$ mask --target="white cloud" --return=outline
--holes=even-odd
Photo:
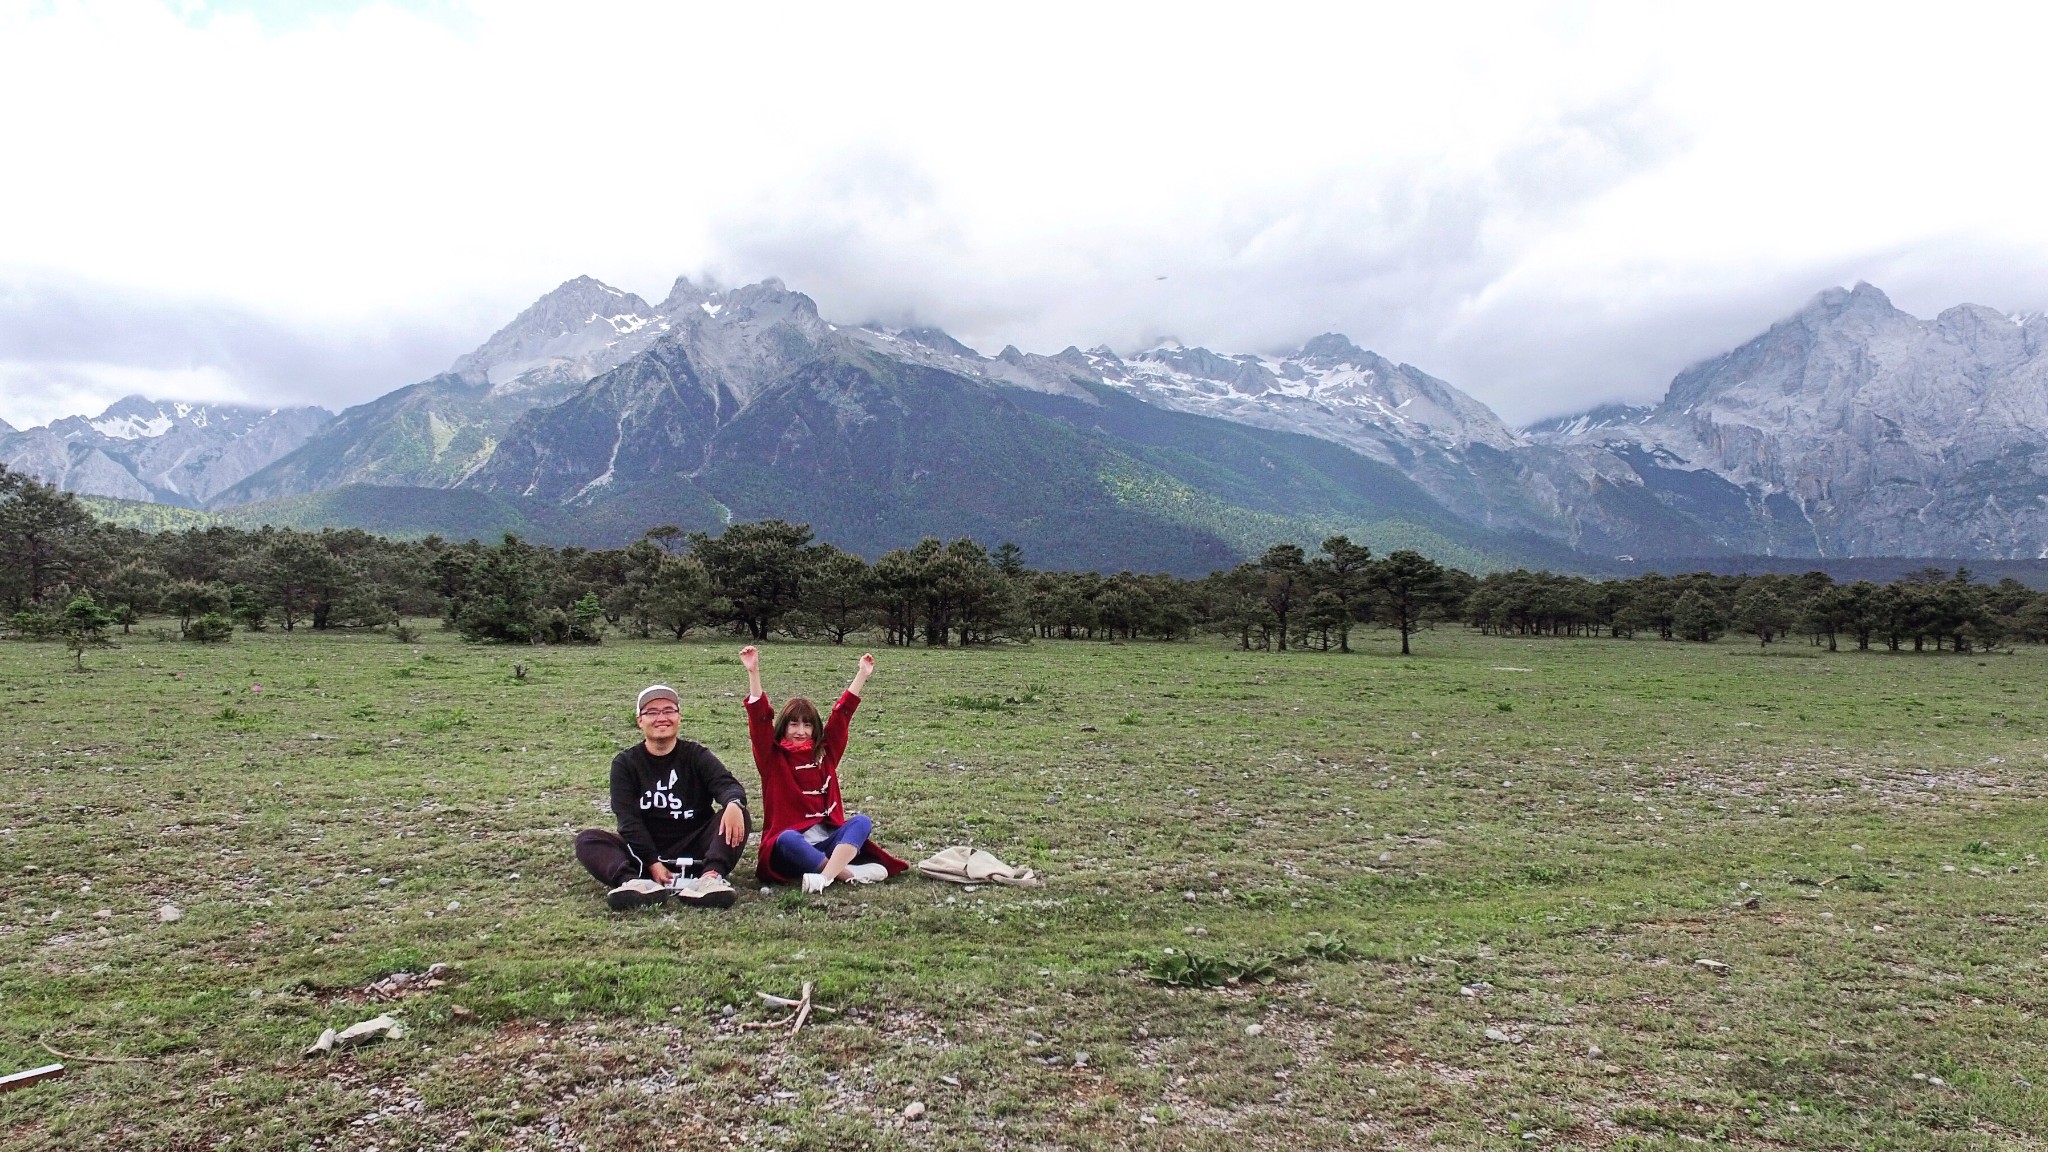
[[[768,8],[660,4],[318,5],[280,22],[267,9],[109,0],[0,3],[0,102],[0,148],[18,177],[0,185],[0,272],[119,286],[124,299],[212,301],[300,334],[305,358],[384,330],[461,331],[471,344],[558,281],[585,272],[658,299],[675,273],[712,270],[728,281],[778,274],[841,319],[918,316],[982,347],[1130,344],[1164,334],[1229,350],[1279,347],[1330,328],[1447,378],[1519,420],[1603,397],[1651,397],[1685,361],[1746,337],[1829,283],[1867,277],[1922,312],[1968,299],[2014,310],[2048,305],[2048,214],[2040,213],[2034,60],[2048,17],[2036,7],[1726,6],[1697,11],[1645,6],[914,5]],[[248,390],[316,379],[335,408],[443,368],[445,344],[422,338],[378,365],[392,375],[340,374],[288,356],[263,368],[198,355]],[[0,359],[37,359],[1,342]]]

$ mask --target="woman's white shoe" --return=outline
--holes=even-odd
[[[804,892],[813,894],[823,892],[830,883],[822,873],[806,873],[802,878],[802,888]]]

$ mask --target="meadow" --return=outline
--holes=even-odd
[[[1043,887],[964,889],[911,875],[874,887],[763,894],[745,864],[736,908],[610,912],[569,851],[576,829],[611,826],[603,795],[609,755],[633,739],[632,693],[656,679],[681,690],[685,734],[708,743],[749,784],[736,639],[532,648],[467,644],[428,625],[410,645],[383,635],[245,634],[214,648],[132,634],[76,672],[57,644],[0,643],[0,1072],[66,1059],[69,1075],[0,1098],[0,1146],[11,1149],[1424,1148],[2048,1148],[2048,883],[2048,653],[1824,653],[1805,645],[1495,638],[1435,629],[1403,660],[1390,633],[1362,632],[1359,654],[1242,653],[1218,644],[1048,642],[975,650],[882,649],[843,772],[849,801],[907,859],[962,842],[1038,870]],[[859,647],[769,643],[768,691],[830,699],[851,675]],[[404,1037],[307,1060],[316,1035],[386,1011],[403,1021]],[[759,993],[793,996],[809,981],[820,1009],[794,1037]],[[367,985],[447,963],[444,985],[383,1001]]]

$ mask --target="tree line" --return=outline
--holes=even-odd
[[[1016,545],[928,539],[870,561],[814,539],[808,527],[775,520],[734,524],[716,536],[662,526],[620,549],[553,548],[509,536],[497,543],[385,539],[362,531],[206,528],[151,534],[96,521],[73,496],[0,466],[0,607],[16,637],[68,639],[78,652],[148,617],[169,617],[185,639],[219,643],[240,629],[386,629],[407,638],[411,620],[434,616],[469,640],[529,643],[596,643],[608,634],[681,639],[694,632],[723,631],[760,641],[778,634],[838,642],[872,634],[892,645],[977,645],[1031,639],[1172,641],[1219,633],[1246,650],[1351,651],[1354,628],[1377,625],[1397,632],[1406,654],[1416,633],[1437,623],[1459,623],[1487,633],[1711,641],[1736,632],[1769,644],[1797,635],[1816,645],[1968,651],[2011,641],[2048,641],[2048,597],[2012,580],[1980,585],[1963,572],[1931,569],[1885,585],[1837,583],[1819,571],[1800,576],[1653,575],[1607,581],[1526,570],[1475,576],[1403,549],[1382,557],[1339,534],[1312,553],[1292,543],[1275,544],[1256,559],[1195,580],[1155,574],[1031,570]]]

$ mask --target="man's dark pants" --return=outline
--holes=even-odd
[[[575,837],[575,856],[593,876],[610,889],[638,877],[652,877],[648,867],[653,861],[642,861],[616,832],[602,829],[586,829]],[[713,870],[729,880],[746,840],[739,846],[728,845],[720,833],[718,821],[711,821],[696,839],[675,850],[675,856],[691,858],[692,863],[683,870],[685,875],[695,876]],[[751,817],[746,822],[751,836]]]

